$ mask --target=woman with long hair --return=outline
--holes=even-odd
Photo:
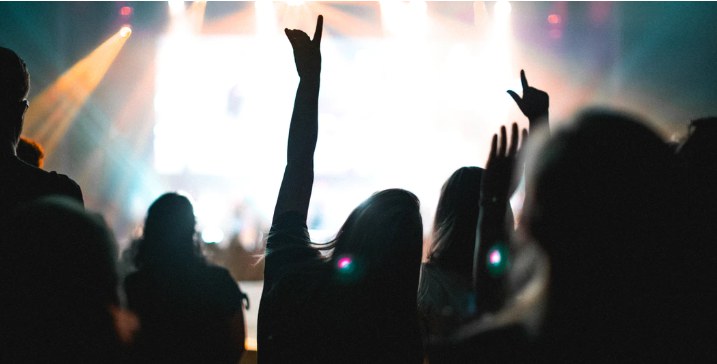
[[[237,284],[225,269],[207,263],[201,252],[199,242],[195,237],[195,219],[191,202],[187,197],[176,193],[166,193],[158,198],[149,208],[142,236],[137,243],[134,261],[138,271],[126,277],[125,284],[129,308],[137,313],[141,322],[141,329],[137,337],[137,362],[237,363],[244,349],[245,328],[242,307],[242,295]]]
[[[301,30],[285,30],[294,51],[295,61],[300,78],[288,138],[287,163],[274,213],[271,231],[267,241],[264,287],[259,315],[258,340],[259,362],[266,363],[307,362],[361,362],[420,363],[423,357],[417,317],[416,300],[421,255],[422,227],[418,199],[410,192],[398,189],[385,190],[372,195],[352,212],[332,242],[322,248],[311,243],[306,223],[313,182],[313,158],[318,132],[318,98],[321,63],[320,44],[324,18],[319,16],[313,41]],[[321,249],[328,249],[328,254],[322,254]]]
[[[477,315],[477,310],[473,285],[473,268],[477,221],[480,209],[479,203],[481,181],[483,169],[479,167],[462,167],[455,171],[444,184],[439,199],[434,220],[432,239],[427,261],[422,266],[418,297],[418,306],[426,339],[446,337],[467,321]]]

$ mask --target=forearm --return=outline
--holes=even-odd
[[[313,155],[315,150],[318,134],[318,102],[320,83],[320,76],[314,76],[301,78],[296,94],[289,132],[287,152],[287,164],[306,164],[313,160]]]
[[[481,210],[478,221],[478,229],[476,235],[476,244],[474,260],[474,288],[477,296],[477,304],[482,312],[491,311],[500,307],[502,303],[504,275],[502,269],[505,264],[509,236],[506,226],[506,215],[508,207],[508,198],[489,198],[481,201]],[[498,254],[497,258],[492,256],[492,254]]]
[[[318,136],[318,106],[319,80],[318,76],[301,78],[297,91],[294,106],[289,132],[287,151],[287,163],[274,212],[274,218],[285,212],[296,211],[306,218],[312,190],[314,174],[313,167],[313,158]]]

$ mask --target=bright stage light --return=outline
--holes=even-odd
[[[510,15],[512,8],[511,3],[510,5],[509,1],[504,0],[500,0],[495,4],[494,13],[497,17],[506,18]]]
[[[183,0],[169,0],[168,2],[169,10],[171,15],[174,16],[178,15],[184,12],[185,8],[185,5]]]
[[[412,1],[407,3],[385,0],[380,2],[381,15],[384,28],[391,34],[400,35],[414,36],[418,33],[425,33],[428,21],[426,1]]]
[[[270,1],[258,0],[255,3],[256,25],[256,29],[257,35],[270,35],[276,32],[277,27],[276,12],[274,4]]]
[[[285,3],[290,6],[299,6],[304,5],[304,1],[302,0],[290,0]]]
[[[130,26],[129,25],[125,25],[120,29],[119,34],[122,38],[126,38],[130,36],[132,32],[132,30]]]
[[[492,135],[516,106],[503,90],[512,89],[518,74],[513,66],[510,18],[495,17],[493,6],[484,15],[486,21],[479,38],[437,39],[412,36],[433,24],[442,25],[440,17],[433,18],[423,2],[381,2],[382,19],[389,27],[371,37],[325,37],[322,52],[327,62],[323,70],[321,119],[323,137],[319,138],[315,163],[317,182],[313,201],[323,206],[311,213],[321,216],[320,224],[309,226],[312,238],[322,242],[330,239],[354,207],[374,191],[399,185],[416,193],[430,206],[437,201],[438,187],[459,166],[481,164],[490,144],[482,135]],[[256,25],[257,34],[241,36],[198,34],[187,40],[168,37],[158,44],[156,72],[155,100],[154,169],[162,176],[192,176],[228,179],[237,189],[222,193],[227,203],[249,192],[260,215],[270,218],[282,174],[285,161],[285,139],[276,135],[278,130],[286,130],[295,94],[296,78],[288,43],[278,31],[282,26],[312,31],[313,27],[290,24],[286,18],[302,11],[327,14],[331,7],[307,2],[307,6],[286,11],[287,4],[258,1],[241,13],[248,24]],[[229,235],[232,209],[214,205],[208,209],[196,206],[199,220],[218,225]],[[333,28],[337,34],[351,34],[350,26],[361,26],[362,22],[333,9],[333,16],[342,20]],[[410,126],[414,137],[400,138]],[[428,152],[427,143],[443,153]],[[237,158],[242,159],[239,168],[227,168],[236,164]],[[370,106],[356,109],[357,104]]]

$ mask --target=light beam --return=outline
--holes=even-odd
[[[123,27],[89,54],[74,65],[30,102],[31,105],[25,117],[25,124],[24,133],[40,141],[45,148],[47,155],[51,154],[67,131],[84,104],[103,78],[131,34],[131,29]]]

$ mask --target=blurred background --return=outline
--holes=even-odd
[[[313,34],[317,14],[325,16],[319,141],[316,152],[316,180],[308,222],[314,241],[330,240],[353,207],[377,190],[394,187],[409,189],[421,198],[425,232],[429,232],[441,185],[456,168],[468,165],[484,166],[492,133],[511,121],[528,124],[505,90],[521,91],[519,72],[524,68],[530,84],[551,94],[551,123],[558,124],[589,104],[614,107],[642,115],[667,139],[677,141],[686,133],[688,120],[716,114],[717,54],[717,3],[663,2],[428,2],[424,1],[338,2],[191,2],[0,2],[0,46],[11,48],[24,58],[31,74],[30,106],[23,133],[45,146],[45,168],[67,174],[81,184],[87,208],[103,213],[123,248],[137,235],[149,204],[165,191],[181,190],[193,197],[202,239],[211,260],[228,267],[238,281],[259,281],[263,276],[255,255],[261,253],[285,163],[286,139],[298,78],[283,28],[297,28]],[[246,284],[257,306],[261,282]]]

